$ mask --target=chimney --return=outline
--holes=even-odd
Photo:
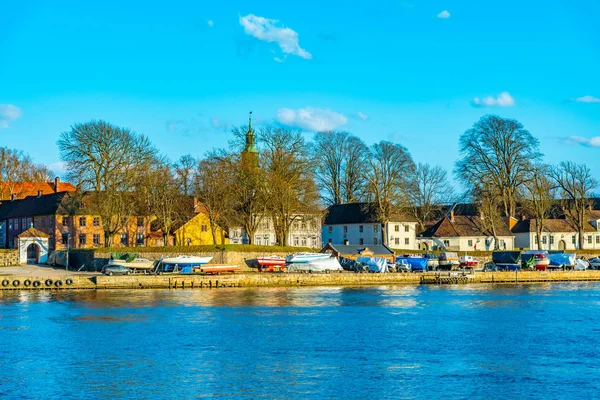
[[[344,241],[344,245],[347,245],[345,246],[349,245],[349,240],[345,239]]]
[[[38,190],[38,194],[37,196],[39,199],[42,195],[42,190]]]
[[[525,214],[521,215],[521,221],[525,221],[527,219],[525,215],[523,215]]]
[[[11,201],[14,201],[15,199],[15,195],[13,192],[11,195]]]
[[[454,222],[454,211],[453,207],[450,211],[450,221],[453,222]]]
[[[55,184],[54,191],[55,193],[59,193],[60,178],[58,177],[59,176],[55,177],[54,186]]]
[[[484,214],[481,210],[479,214],[479,216],[481,220],[484,220],[485,218]]]

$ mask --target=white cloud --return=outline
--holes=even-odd
[[[13,122],[21,118],[22,114],[22,110],[18,107],[11,104],[0,104],[0,128],[7,128],[10,122]]]
[[[269,43],[273,42],[277,43],[283,52],[287,54],[293,54],[301,57],[305,59],[312,59],[312,55],[307,51],[299,46],[299,42],[298,33],[291,29],[283,26],[275,26],[279,21],[249,14],[243,17],[239,16],[239,22],[244,28],[245,33],[258,39]]]
[[[359,112],[355,115],[359,118],[363,120],[365,120],[369,119],[369,116],[364,113],[360,112]]]
[[[580,136],[571,136],[566,139],[566,143],[571,144],[579,144],[586,147],[600,147],[600,136],[590,137],[592,138],[587,138]]]
[[[327,131],[332,130],[347,123],[347,117],[339,113],[324,109],[314,109],[310,107],[306,107],[306,108],[295,110],[284,108],[279,109],[276,117],[277,121],[285,125],[296,127],[309,131],[315,132],[320,131]]]
[[[210,121],[211,126],[215,129],[223,131],[229,131],[231,128],[231,124],[229,123],[216,118],[211,118]]]
[[[56,161],[58,162],[51,163],[47,165],[48,168],[53,174],[61,176],[65,175],[67,171],[67,163],[62,161]]]
[[[210,28],[212,28],[214,26],[214,22],[213,20],[209,20],[207,23]]]
[[[278,62],[279,63],[283,63],[287,57],[288,56],[284,56],[283,58],[278,57],[274,57],[274,61]]]
[[[501,92],[497,97],[492,96],[488,96],[483,98],[475,97],[472,101],[472,105],[476,107],[493,107],[491,106],[508,107],[516,105],[514,99],[508,92]]]
[[[585,103],[600,103],[600,98],[595,97],[590,95],[586,95],[586,96],[579,97],[577,98],[571,99],[571,101]]]
[[[444,19],[450,18],[451,14],[446,10],[444,10],[437,14],[437,18]]]

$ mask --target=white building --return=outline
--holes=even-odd
[[[490,227],[482,216],[477,216],[455,215],[452,210],[449,216],[445,216],[439,221],[420,235],[418,240],[420,249],[424,251],[431,250],[474,251],[491,251],[496,249],[505,250],[513,250],[515,247],[515,237],[511,232],[508,225],[504,222],[496,223],[495,230],[496,235],[494,236]],[[513,224],[517,222],[514,218],[510,218],[507,224]],[[498,242],[496,247],[496,239]]]
[[[288,235],[288,243],[283,244],[286,246],[303,247],[322,248],[321,235],[321,214],[298,214],[293,217],[295,219],[290,228]],[[265,216],[262,219],[254,235],[253,245],[278,245],[277,238],[273,222],[270,217]],[[248,244],[249,242],[246,230],[241,227],[233,227],[229,229],[229,238],[231,244]]]
[[[538,219],[532,219],[519,221],[512,230],[515,237],[515,245],[517,248],[532,249],[538,249],[538,242],[541,241],[541,250],[575,250],[579,249],[579,235],[575,224],[567,218],[563,219],[544,219],[541,238],[538,238],[537,229]],[[600,211],[595,210],[590,212],[588,216],[588,221],[584,228],[584,233],[583,250],[600,250]]]
[[[329,206],[327,210],[321,234],[323,243],[331,243],[335,245],[359,245],[370,246],[384,244],[391,248],[410,250],[417,250],[416,243],[417,222],[407,216],[397,216],[385,225],[377,219],[375,209],[368,203],[353,203]],[[385,230],[387,241],[383,243],[383,230]]]

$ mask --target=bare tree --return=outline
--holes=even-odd
[[[453,202],[454,191],[448,180],[446,171],[441,166],[433,166],[428,163],[417,163],[409,178],[407,194],[409,202],[409,209],[413,217],[417,220],[421,229],[425,229],[425,223],[438,215],[444,205]]]
[[[264,161],[264,165],[267,212],[272,218],[277,236],[280,245],[287,245],[290,228],[295,221],[301,219],[304,213],[317,213],[319,196],[307,147],[300,131],[267,126],[260,129],[259,134],[259,139],[264,148],[261,156]]]
[[[194,175],[197,169],[198,161],[188,154],[180,157],[178,161],[174,165],[174,170],[178,180],[180,192],[185,195],[189,195],[193,192]]]
[[[407,189],[409,184],[407,176],[408,172],[414,170],[414,163],[408,151],[404,146],[385,141],[372,145],[370,150],[364,171],[364,176],[366,183],[366,191],[369,198],[375,204],[375,208],[378,219],[382,223],[383,243],[387,243],[387,239],[384,227],[390,220],[391,216],[400,209],[408,205]]]
[[[114,235],[126,225],[135,208],[135,203],[132,194],[142,177],[155,162],[157,151],[146,136],[135,133],[126,128],[122,128],[100,120],[73,125],[70,131],[62,133],[58,142],[62,161],[67,163],[67,176],[77,184],[80,189],[92,191],[90,195],[90,211],[100,216],[105,236],[105,244],[110,247]]]
[[[526,211],[535,216],[536,222],[536,232],[538,249],[541,250],[541,239],[544,226],[544,222],[555,201],[555,188],[556,184],[551,180],[550,173],[551,168],[545,164],[535,164],[531,169],[523,186],[524,191],[522,203]]]
[[[195,192],[197,197],[205,206],[209,220],[214,245],[219,242],[217,234],[218,227],[225,228],[228,224],[228,217],[233,209],[233,204],[231,190],[233,177],[230,170],[232,164],[231,155],[221,150],[209,152],[206,157],[199,162],[197,171],[195,177]]]
[[[570,161],[561,163],[550,170],[551,177],[557,185],[560,194],[564,200],[565,210],[577,228],[579,249],[583,249],[584,239],[584,229],[587,222],[586,213],[590,206],[590,198],[594,189],[598,186],[598,182],[593,177],[589,168],[584,164],[577,164]]]
[[[19,183],[26,181],[41,182],[46,182],[51,180],[51,173],[45,165],[34,163],[28,155],[21,151],[7,148],[8,147],[0,147],[0,200],[5,199],[9,199],[11,195],[20,196],[20,191],[25,187]]]
[[[316,132],[312,145],[317,183],[323,194],[323,198],[327,204],[339,204],[360,198],[362,186],[361,162],[367,149],[361,140],[347,132],[339,131]]]
[[[488,187],[494,186],[501,197],[504,216],[515,216],[518,190],[523,184],[532,164],[542,157],[538,150],[540,142],[524,128],[517,120],[507,119],[492,115],[485,115],[473,127],[461,135],[459,143],[462,158],[456,162],[455,171],[466,186],[472,188],[481,183]]]

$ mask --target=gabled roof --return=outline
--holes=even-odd
[[[7,201],[0,202],[0,220],[3,220],[11,218],[16,218],[38,216],[60,214],[66,214],[63,205],[63,200],[68,196],[68,192],[63,192],[40,196],[32,196],[21,200]]]
[[[557,219],[544,219],[542,231],[550,233],[577,233],[578,231],[575,223],[571,220],[567,218],[559,218]],[[528,220],[520,221],[513,227],[512,232],[515,233],[533,233],[537,232],[537,228],[538,220],[534,218]],[[588,221],[584,226],[584,232],[596,232],[596,230]],[[598,219],[594,216],[598,211],[590,213],[590,219]]]
[[[385,245],[371,245],[367,246],[363,245],[347,245],[335,244],[327,243],[323,250],[321,252],[326,249],[329,248],[340,254],[351,255],[351,254],[358,255],[362,253],[366,249],[370,250],[373,254],[377,255],[381,255],[394,254],[394,251]]]
[[[422,237],[457,237],[492,236],[492,230],[487,226],[486,221],[477,216],[455,215],[453,221],[447,216],[445,216],[435,224],[421,234]],[[513,236],[507,225],[503,222],[497,222],[495,228],[496,236]]]
[[[330,225],[357,224],[380,223],[381,222],[377,216],[376,208],[374,203],[350,203],[348,204],[344,204],[332,205],[327,208],[325,216],[324,225]],[[414,218],[405,214],[397,214],[392,219],[393,222],[417,222]]]
[[[17,236],[19,238],[23,238],[27,237],[34,238],[47,238],[51,237],[47,234],[43,232],[32,227],[31,227]]]
[[[13,193],[16,199],[23,199],[30,196],[37,196],[41,191],[41,195],[45,195],[62,192],[73,192],[77,190],[71,183],[65,182],[60,182],[60,179],[53,182],[0,182],[0,200],[10,200]]]

